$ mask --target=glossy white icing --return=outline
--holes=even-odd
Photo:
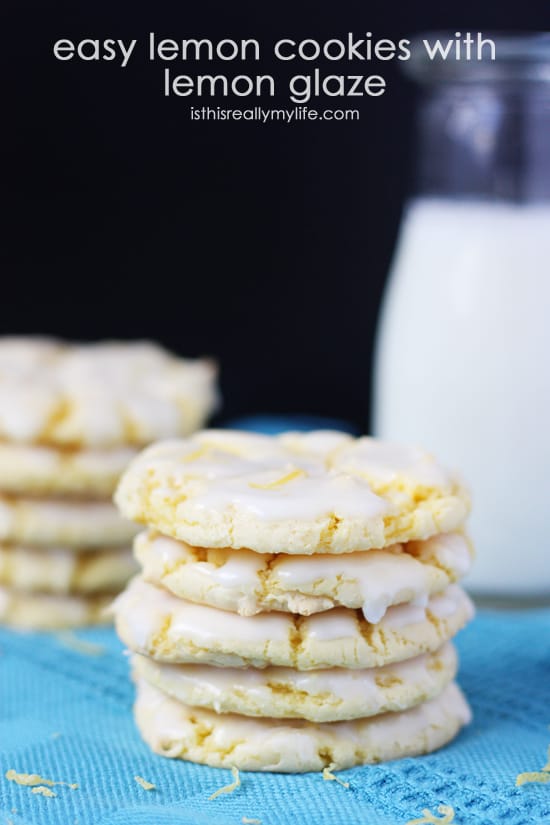
[[[408,660],[376,668],[362,669],[327,668],[310,671],[303,671],[282,667],[268,667],[264,669],[248,668],[222,668],[210,666],[158,663],[134,653],[134,658],[141,673],[147,678],[147,674],[157,670],[161,679],[177,693],[178,688],[185,689],[191,688],[202,691],[209,697],[221,696],[229,691],[245,692],[254,699],[268,701],[272,688],[280,686],[312,696],[331,693],[330,701],[360,701],[381,696],[384,691],[384,679],[399,680],[412,688],[429,680],[429,665],[435,663],[451,671],[456,667],[457,656],[452,643],[446,643],[438,652],[430,654],[423,654]]]
[[[179,541],[161,535],[149,540],[146,533],[140,535],[136,540],[147,552],[147,568],[150,572],[159,574],[165,569],[174,569],[184,564],[195,574],[199,574],[210,582],[215,583],[227,588],[234,588],[240,592],[247,587],[253,589],[259,585],[258,572],[266,567],[266,559],[261,555],[245,550],[233,550],[227,555],[222,564],[217,564],[207,561],[200,561],[196,559],[192,548]]]
[[[275,437],[228,431],[208,430],[182,441],[156,445],[145,452],[132,466],[129,476],[148,474],[152,480],[152,503],[172,501],[181,508],[182,518],[203,522],[210,512],[218,514],[231,508],[266,521],[314,520],[325,517],[366,521],[392,512],[391,504],[373,491],[371,485],[375,482],[383,486],[403,478],[408,484],[447,488],[453,480],[432,458],[420,450],[376,441],[369,438],[353,439],[343,433],[324,431],[302,434],[293,433]]]
[[[4,497],[0,494],[0,540],[47,544],[57,541],[62,544],[62,535],[79,537],[84,550],[88,545],[129,543],[137,531],[136,527],[121,517],[116,508],[110,501],[86,501],[57,498],[46,499],[20,496]],[[73,546],[72,538],[67,544]]]
[[[472,554],[467,539],[461,533],[449,533],[435,536],[422,542],[422,551],[420,557],[421,559],[428,558],[432,553],[433,556],[441,566],[452,571],[457,579],[461,578],[467,574],[470,570],[472,565]]]
[[[207,644],[221,636],[255,642],[284,640],[288,638],[291,620],[287,614],[261,614],[251,618],[205,606],[193,604],[173,596],[167,592],[146,583],[138,577],[133,580],[125,592],[115,601],[114,612],[123,611],[127,620],[131,623],[140,647],[144,647],[148,638],[162,625],[167,615],[170,615],[170,631],[173,638],[182,637],[190,639],[197,644]]]
[[[325,641],[331,641],[339,639],[355,638],[359,635],[355,611],[348,610],[344,608],[337,608],[332,610],[321,613],[308,617],[303,620],[302,629],[305,635],[314,640]]]
[[[144,533],[136,540],[147,579],[160,584],[165,571],[173,571],[183,564],[188,583],[194,577],[200,576],[207,586],[221,587],[236,600],[245,596],[254,613],[254,601],[268,598],[270,588],[291,594],[313,594],[333,598],[338,590],[348,584],[360,592],[364,617],[371,623],[377,623],[391,605],[407,602],[425,608],[435,576],[441,590],[448,582],[447,575],[430,563],[438,563],[453,576],[460,577],[470,568],[470,555],[466,539],[459,534],[437,536],[425,542],[415,542],[415,556],[406,552],[407,545],[395,545],[385,550],[374,550],[338,555],[327,554],[306,556],[280,554],[276,556],[268,556],[247,550],[208,551],[217,562],[198,561],[192,549],[184,543],[157,535]],[[178,595],[188,595],[175,589]]]
[[[333,473],[324,474],[319,467],[314,472],[303,462],[297,461],[281,463],[274,470],[246,472],[237,477],[216,478],[212,480],[207,489],[186,503],[188,512],[199,511],[220,511],[232,506],[251,513],[257,518],[276,521],[297,519],[312,520],[332,514],[337,518],[366,519],[383,514],[389,510],[388,504],[373,493],[366,482],[350,476]],[[280,480],[300,470],[304,472],[285,483],[279,485]]]
[[[383,620],[384,625],[391,629],[397,629],[426,621],[426,608],[422,606],[409,603],[395,606],[388,610]]]
[[[343,448],[336,461],[340,468],[352,472],[356,472],[369,478],[375,478],[382,483],[391,482],[401,476],[428,487],[447,487],[451,481],[451,476],[428,454],[417,447],[398,444],[367,437],[359,438],[353,445]]]
[[[100,445],[120,444],[129,440],[142,444],[160,437],[185,433],[189,428],[182,423],[186,416],[201,419],[215,404],[215,367],[207,361],[188,361],[178,358],[152,342],[106,342],[72,345],[52,340],[24,338],[3,338],[0,342],[0,435],[15,441],[39,440],[46,429],[48,442],[63,443],[83,442]]]
[[[456,610],[458,601],[462,598],[462,592],[457,585],[451,585],[443,593],[433,597],[430,601],[429,606],[430,612],[439,619],[445,619],[452,615]]]
[[[363,612],[367,622],[376,623],[381,619],[390,605],[400,601],[426,599],[430,572],[424,565],[405,553],[396,553],[372,550],[357,555],[349,554],[343,559],[326,556],[312,556],[297,563],[290,557],[277,566],[277,574],[290,590],[306,582],[340,576],[344,579],[353,579],[358,583],[363,599]]]
[[[259,651],[264,644],[276,642],[288,643],[296,631],[295,618],[289,613],[266,613],[253,616],[242,616],[210,607],[193,604],[173,596],[166,591],[143,581],[140,577],[136,577],[114,604],[113,609],[128,629],[132,639],[128,643],[134,649],[143,651],[149,648],[161,628],[167,628],[172,645],[179,639],[207,648],[220,641],[226,649],[241,642],[257,643]],[[300,634],[302,642],[358,641],[362,639],[360,621],[356,611],[344,608],[338,608],[300,619]],[[409,604],[390,607],[376,627],[390,631],[426,622],[426,609]],[[459,588],[453,587],[444,592],[449,595],[430,599],[426,608],[436,615],[432,607],[448,616],[464,607],[470,601]]]
[[[455,719],[466,725],[471,719],[471,712],[457,684],[451,683],[437,697],[408,710],[397,713],[390,713],[362,720],[314,724],[299,720],[280,720],[249,718],[233,714],[217,715],[211,711],[193,711],[193,715],[214,727],[213,734],[204,744],[204,752],[227,749],[236,742],[245,743],[246,749],[260,754],[266,749],[297,754],[293,762],[317,763],[319,748],[327,745],[327,739],[333,747],[340,740],[358,747],[366,747],[372,750],[380,747],[387,753],[388,743],[400,742],[406,745],[418,741],[418,747],[426,740],[426,731],[431,726],[444,729]],[[191,712],[187,707],[140,679],[138,683],[138,714],[142,720],[148,719],[147,739],[153,736],[156,742],[179,740],[186,743],[191,738],[188,719]]]

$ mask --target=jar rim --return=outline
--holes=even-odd
[[[550,82],[550,32],[537,32],[513,34],[498,32],[474,32],[429,31],[418,34],[411,38],[411,58],[402,64],[404,73],[413,80],[423,84],[436,84],[441,82],[474,83],[487,81],[494,82],[534,81],[543,82]],[[494,52],[495,56],[494,60],[487,56],[487,47],[481,48],[481,59],[457,59],[450,54],[457,55],[454,44],[446,61],[440,54],[431,59],[424,44],[426,40],[433,45],[438,39],[444,44],[465,38],[468,33],[472,36],[476,45],[478,35],[483,40],[491,40],[495,45]]]

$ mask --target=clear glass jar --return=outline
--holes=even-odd
[[[472,491],[473,507],[470,524],[478,555],[469,583],[471,591],[484,596],[550,601],[550,36],[537,35],[518,38],[496,38],[496,62],[430,62],[417,48],[407,70],[423,86],[418,112],[417,189],[406,209],[379,320],[375,368],[374,431],[379,437],[421,444],[461,472]]]

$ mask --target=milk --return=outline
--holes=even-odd
[[[479,556],[467,583],[474,592],[504,596],[550,596],[550,205],[515,205],[503,203],[465,202],[424,198],[412,202],[405,217],[380,319],[375,374],[374,430],[379,437],[425,445],[443,461],[460,471],[472,491],[473,507],[470,525]]]

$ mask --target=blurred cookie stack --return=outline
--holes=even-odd
[[[189,434],[203,425],[216,404],[215,367],[206,360],[189,361],[178,358],[154,344],[113,342],[73,345],[42,338],[0,338],[0,622],[23,628],[57,628],[105,621],[104,608],[128,580],[135,568],[130,545],[136,529],[119,515],[111,499],[121,473],[140,448],[159,438]]]
[[[148,526],[135,540],[135,553],[143,569],[114,604],[118,634],[133,653],[134,676],[137,684],[136,721],[144,738],[157,753],[222,767],[293,772],[347,767],[432,751],[448,742],[470,718],[469,707],[454,681],[458,662],[451,639],[473,615],[472,603],[456,583],[469,569],[473,553],[463,530],[469,499],[458,480],[420,450],[334,432],[290,433],[275,437],[213,430],[148,448],[130,464],[114,497],[124,515]]]

